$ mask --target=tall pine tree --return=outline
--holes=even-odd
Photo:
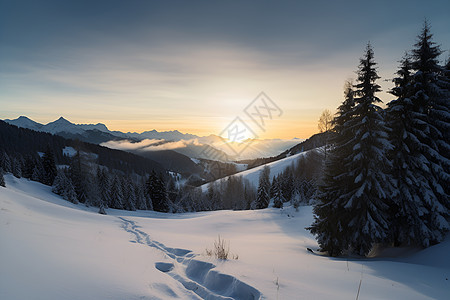
[[[423,199],[430,187],[426,186],[428,169],[422,162],[422,146],[419,139],[423,134],[423,127],[421,119],[425,118],[424,114],[418,111],[411,98],[413,92],[411,63],[409,58],[406,54],[397,73],[398,77],[394,79],[395,87],[389,92],[398,98],[389,103],[386,112],[387,123],[390,128],[389,139],[394,148],[388,153],[392,163],[391,174],[393,178],[394,190],[391,197],[396,205],[392,206],[390,228],[394,245],[422,245],[424,241],[429,240],[430,231],[424,218],[426,209]]]
[[[147,182],[147,190],[152,202],[153,210],[161,212],[169,212],[170,209],[168,196],[164,180],[161,173],[159,176],[153,170]]]
[[[448,203],[449,199],[448,188],[450,182],[448,153],[450,148],[448,139],[449,123],[449,102],[446,96],[448,90],[443,89],[439,76],[442,72],[438,59],[441,53],[440,49],[432,40],[432,36],[429,25],[426,21],[412,52],[412,66],[413,74],[411,80],[411,98],[417,131],[416,139],[420,152],[420,167],[422,173],[420,192],[417,196],[420,200],[423,207],[419,212],[424,225],[421,229],[422,243],[424,247],[437,243],[443,239],[445,232],[449,230],[448,220],[449,216]]]
[[[390,166],[386,151],[392,148],[387,138],[387,129],[382,114],[382,109],[376,104],[382,102],[375,94],[381,90],[376,80],[380,78],[377,74],[373,51],[369,43],[365,55],[360,61],[355,94],[355,106],[353,110],[353,117],[349,120],[348,124],[354,133],[352,153],[346,160],[345,167],[351,180],[348,193],[341,196],[347,199],[344,207],[350,216],[350,221],[346,224],[349,235],[349,248],[360,255],[367,255],[375,243],[381,243],[386,242],[389,236],[388,222],[389,218],[390,196],[392,189],[390,178],[386,175]]]
[[[376,104],[382,102],[375,94],[380,91],[380,87],[376,83],[378,77],[376,70],[373,51],[369,43],[364,56],[360,61],[354,100],[355,105],[349,111],[339,114],[335,123],[345,121],[342,126],[337,126],[337,141],[335,148],[331,151],[329,161],[326,165],[326,173],[319,198],[320,202],[315,210],[317,216],[314,223],[310,228],[311,232],[317,235],[322,248],[332,255],[339,255],[342,251],[347,249],[360,255],[367,255],[375,243],[386,242],[388,236],[389,198],[392,188],[387,174],[389,163],[385,152],[392,147],[387,139],[387,129],[384,122],[381,108]]]
[[[270,200],[269,189],[270,191],[270,168],[269,166],[265,166],[260,172],[258,189],[257,192],[257,197],[255,203],[255,209],[260,209],[267,208],[269,204]]]
[[[53,150],[48,146],[42,157],[42,165],[44,169],[44,179],[43,183],[47,185],[53,185],[53,182],[57,174],[57,170],[56,166],[55,157]]]
[[[317,203],[314,208],[314,222],[308,229],[316,236],[322,252],[325,251],[331,256],[338,256],[346,249],[348,244],[345,237],[345,223],[348,222],[348,214],[346,214],[343,207],[341,195],[346,194],[351,180],[346,173],[344,164],[345,160],[352,153],[352,149],[350,141],[353,139],[353,131],[345,124],[353,117],[354,99],[354,94],[352,82],[346,82],[344,93],[344,102],[338,107],[338,111],[333,121],[333,134],[330,141],[331,145],[329,153],[326,161],[322,180],[318,186]]]

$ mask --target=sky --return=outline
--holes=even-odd
[[[251,128],[258,138],[307,138],[318,131],[317,121],[324,108],[334,111],[343,99],[343,88],[345,81],[356,77],[355,72],[368,42],[373,46],[383,91],[378,96],[386,103],[393,99],[387,92],[392,86],[391,81],[403,54],[413,46],[426,18],[431,24],[435,42],[445,51],[441,60],[448,58],[450,46],[450,1],[363,1],[232,1],[160,1],[140,0],[118,1],[114,0],[40,1],[0,0],[0,119],[12,119],[24,115],[40,123],[48,123],[62,116],[74,123],[104,123],[111,130],[140,132],[155,129],[159,131],[173,130],[200,135],[220,134],[238,117]],[[263,91],[281,110],[266,122],[264,130],[253,125],[243,111]]]

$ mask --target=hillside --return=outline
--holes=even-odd
[[[298,163],[300,159],[304,159],[306,156],[312,152],[319,153],[320,150],[314,149],[307,151],[303,152],[290,156],[256,167],[240,172],[229,176],[242,176],[243,180],[247,180],[255,187],[257,187],[260,173],[262,169],[266,166],[270,167],[270,180],[274,176],[276,176],[283,172],[286,168]],[[203,191],[206,191],[207,187],[209,183],[201,185]],[[227,180],[228,176],[223,179]]]
[[[150,159],[143,158],[143,157],[126,152],[79,141],[75,141],[51,134],[18,127],[0,121],[0,152],[6,152],[9,156],[23,159],[28,156],[37,157],[39,152],[44,152],[49,146],[55,155],[57,164],[69,164],[68,157],[63,155],[63,148],[70,147],[82,151],[95,154],[97,157],[97,163],[104,166],[124,172],[134,172],[141,175],[149,173],[153,170],[160,172],[166,171],[160,164]]]
[[[316,240],[303,228],[312,222],[311,207],[300,207],[298,212],[291,208],[254,211],[224,211],[168,215],[151,212],[128,212],[109,209],[106,216],[97,214],[89,208],[64,201],[52,194],[47,186],[6,175],[7,188],[0,188],[0,263],[2,267],[0,274],[0,299],[180,299],[231,299],[310,299],[355,299],[360,285],[359,299],[446,299],[448,295],[450,270],[447,257],[450,250],[450,240],[422,251],[410,250],[394,256],[382,256],[375,259],[343,258],[331,258],[309,253],[305,247],[317,249]],[[218,234],[230,242],[230,251],[239,256],[238,260],[221,261],[205,256],[205,248],[211,248]]]

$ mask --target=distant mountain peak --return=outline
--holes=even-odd
[[[72,123],[63,117],[61,115],[61,117],[56,120],[56,121],[50,123],[56,123],[54,122],[63,123],[67,123],[74,124]]]
[[[4,121],[12,125],[18,126],[19,127],[26,128],[34,130],[39,130],[43,125],[34,121],[29,118],[25,116],[20,116],[16,119],[11,120],[9,119],[5,119]]]

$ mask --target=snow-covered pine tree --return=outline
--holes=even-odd
[[[442,91],[442,97],[440,101],[441,113],[440,123],[441,131],[443,134],[443,141],[438,142],[439,153],[445,157],[446,161],[443,166],[444,172],[444,183],[442,184],[445,192],[447,196],[450,195],[450,176],[449,178],[450,170],[450,151],[449,147],[450,141],[450,56],[449,56],[444,67],[442,69],[439,77],[438,78],[438,85]],[[447,209],[450,212],[450,200],[446,201]]]
[[[429,170],[422,163],[422,148],[418,138],[423,134],[419,121],[425,117],[417,109],[411,100],[412,93],[411,72],[411,63],[409,57],[405,55],[397,72],[398,77],[393,80],[395,87],[389,92],[398,98],[387,104],[386,115],[386,120],[390,130],[389,139],[394,148],[389,153],[389,157],[392,162],[391,172],[394,188],[391,198],[395,204],[392,208],[390,224],[391,236],[394,245],[422,245],[426,237],[430,235],[426,220],[423,212],[426,211],[423,192],[430,188],[423,189],[427,181],[426,177]]]
[[[65,177],[66,177],[63,170],[58,170],[57,175],[54,180],[54,182],[52,188],[52,192],[58,195],[59,195],[63,196],[64,194],[65,188],[64,190],[65,182]]]
[[[124,202],[123,200],[124,208],[125,209],[131,211],[135,211],[136,209],[136,196],[133,183],[132,182],[130,178],[124,178],[124,180],[122,180],[122,188],[124,196]]]
[[[3,169],[0,165],[0,186],[5,187],[6,187],[6,183],[5,182]]]
[[[66,185],[66,189],[65,193],[68,201],[73,202],[71,203],[77,204],[79,203],[75,190],[75,189],[70,178],[66,174],[67,181]]]
[[[442,67],[439,66],[438,61],[441,51],[432,40],[432,36],[429,25],[426,21],[412,52],[412,83],[411,100],[413,104],[416,126],[419,130],[417,138],[421,151],[420,167],[424,175],[421,184],[421,192],[419,196],[423,203],[424,209],[420,212],[427,228],[422,228],[423,247],[442,241],[445,233],[450,227],[448,222],[449,216],[448,203],[449,199],[448,188],[450,176],[448,172],[449,166],[448,152],[450,148],[448,139],[449,119],[449,104],[446,92],[440,85],[444,82],[439,82],[439,76],[442,72]]]
[[[112,208],[119,209],[123,209],[123,200],[124,202],[123,195],[122,186],[120,178],[116,175],[113,180],[111,190],[111,202],[110,207]]]
[[[283,202],[287,202],[291,200],[292,199],[292,195],[294,191],[294,184],[292,167],[290,166],[285,169],[280,177],[280,181],[282,193],[284,198]]]
[[[64,199],[76,204],[78,204],[78,200],[77,200],[75,191],[71,181],[69,177],[68,177],[63,169],[61,169],[57,171],[57,175],[54,180],[53,186],[52,187],[52,191],[56,194],[60,195]]]
[[[104,209],[107,209],[111,204],[111,195],[112,179],[108,172],[106,172],[106,170],[99,167],[97,170],[97,180],[99,187],[99,193],[101,198]]]
[[[272,199],[275,195],[275,187],[277,184],[277,177],[274,175],[272,179],[272,180],[269,192],[270,199]]]
[[[12,172],[12,166],[10,158],[8,154],[7,154],[4,150],[0,156],[0,167],[2,167],[4,171],[4,172],[8,173]]]
[[[322,249],[328,251],[330,255],[337,255],[347,249],[360,255],[367,255],[375,243],[386,242],[388,237],[389,205],[389,198],[392,188],[389,178],[386,174],[390,165],[385,153],[392,148],[387,139],[387,129],[384,122],[381,108],[375,104],[382,102],[375,94],[380,91],[380,86],[376,82],[379,77],[376,71],[372,47],[368,43],[364,56],[360,61],[354,100],[355,106],[347,113],[339,113],[335,123],[339,123],[348,117],[341,127],[336,124],[337,140],[334,148],[330,153],[325,169],[324,182],[318,197],[320,202],[315,208],[316,220],[310,228],[311,232],[317,235]]]
[[[21,158],[14,158],[12,161],[12,171],[13,175],[17,178],[21,178],[22,176],[22,162]]]
[[[39,182],[44,183],[45,177],[45,172],[42,164],[40,159],[37,159],[35,166],[34,166],[31,178],[31,180]]]
[[[276,184],[274,188],[274,198],[273,196],[274,201],[273,203],[273,207],[277,208],[281,208],[283,207],[283,203],[287,201],[286,200],[283,194],[282,182],[282,174],[280,174],[277,179]]]
[[[218,182],[213,181],[215,182],[210,182],[207,189],[206,196],[209,206],[211,210],[217,210],[221,208],[222,206],[222,202],[220,190],[220,185],[216,183]]]
[[[264,166],[264,168],[260,171],[259,182],[257,193],[257,197],[255,203],[255,209],[260,209],[267,208],[269,204],[270,200],[269,189],[270,191],[270,167],[268,166]]]
[[[147,204],[145,193],[143,186],[144,185],[138,184],[135,185],[136,199],[136,208],[139,210],[146,210],[148,209]]]
[[[154,170],[152,171],[147,182],[148,193],[152,201],[152,206],[155,211],[164,212],[169,212],[170,209],[168,201],[169,202],[167,193],[164,180],[161,173],[159,177]]]
[[[343,202],[346,213],[350,218],[345,224],[350,250],[360,255],[367,255],[375,243],[383,243],[387,241],[389,230],[388,225],[389,217],[390,197],[393,187],[387,174],[390,164],[386,154],[392,147],[388,140],[388,130],[383,119],[382,110],[377,104],[382,102],[375,94],[381,90],[376,80],[380,78],[377,73],[374,60],[374,55],[371,45],[368,43],[364,57],[360,61],[354,101],[355,105],[352,114],[352,118],[345,124],[354,132],[354,138],[349,142],[353,145],[351,155],[345,159],[345,169],[349,178],[349,188],[347,193],[341,195],[345,201]]]
[[[337,256],[349,247],[344,230],[346,229],[345,225],[349,220],[349,215],[345,212],[342,195],[346,195],[352,178],[349,177],[345,169],[345,161],[352,153],[353,130],[347,124],[350,119],[353,118],[354,98],[353,84],[347,81],[344,90],[344,101],[338,108],[337,114],[333,120],[333,134],[330,141],[331,146],[325,164],[323,176],[318,186],[317,203],[314,208],[314,223],[308,228],[316,237],[320,246],[320,251],[326,251],[331,256]]]

